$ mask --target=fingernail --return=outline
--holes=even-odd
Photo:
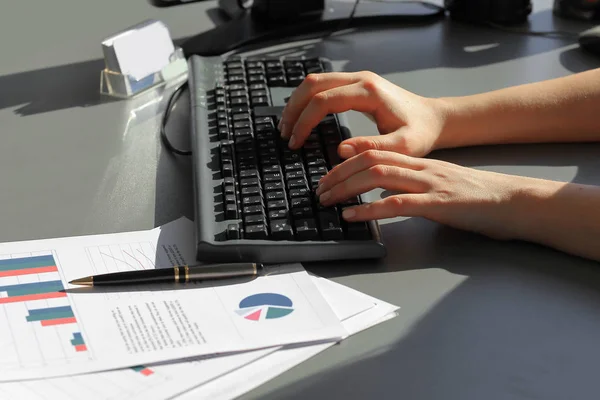
[[[320,185],[319,185],[316,190],[315,192],[317,196],[320,196],[324,189],[324,186]]]
[[[331,197],[331,193],[328,191],[327,191],[319,196],[319,201],[322,203],[326,201]]]
[[[356,215],[356,211],[354,209],[348,208],[349,209],[345,209],[342,213],[342,215],[344,219],[348,219],[352,218]]]
[[[283,119],[280,119],[277,127],[277,128],[280,132],[282,127],[283,121]]]
[[[283,123],[281,124],[280,133],[282,138],[285,138],[286,136],[286,127],[285,123]]]
[[[345,154],[343,155],[349,158],[357,154],[353,146],[347,144],[344,144],[340,145],[340,153]]]
[[[296,142],[296,140],[294,136],[292,136],[289,141],[289,147],[292,148],[293,148]]]

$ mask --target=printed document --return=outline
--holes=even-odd
[[[19,382],[0,383],[0,398],[4,400],[51,400],[59,398],[63,400],[89,399],[100,400],[159,400],[177,398],[183,393],[185,398],[233,398],[259,385],[324,349],[321,345],[312,345],[293,350],[287,349],[267,349],[211,358],[191,360],[159,365],[139,366],[125,369],[74,376]],[[389,315],[398,308],[338,284],[319,277],[311,277],[323,295],[333,306],[334,312],[344,324],[352,327],[353,333],[370,326],[381,319],[382,315]]]
[[[269,348],[294,343],[334,342],[347,334],[342,324],[307,273],[298,265],[288,273],[272,275],[229,283],[214,283],[116,288],[82,288],[69,285],[68,281],[85,276],[117,271],[166,267],[179,264],[186,264],[195,259],[192,224],[189,220],[180,220],[150,231],[0,244],[0,382],[61,376],[122,368],[194,357]]]

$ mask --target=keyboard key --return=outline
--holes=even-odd
[[[239,218],[239,216],[237,206],[234,202],[230,204],[226,204],[225,209],[225,219],[235,219]]]
[[[261,188],[258,186],[249,186],[247,187],[243,187],[241,193],[244,196],[249,196],[260,195],[261,193]]]
[[[278,190],[280,191],[274,191],[266,192],[266,196],[265,196],[267,201],[276,200],[285,200],[285,195],[284,191]]]
[[[366,222],[352,222],[346,224],[347,235],[348,239],[353,240],[366,240],[370,239],[370,233]]]
[[[288,220],[283,219],[281,220],[272,220],[270,223],[271,237],[272,235],[273,240],[293,240],[294,236],[292,228]]]
[[[234,170],[233,163],[230,161],[226,161],[222,163],[222,174],[224,178],[231,177],[235,176],[234,175]]]
[[[268,94],[266,89],[258,89],[256,90],[251,90],[250,92],[250,96],[253,97],[267,97],[268,95]]]
[[[258,225],[250,225],[246,226],[245,231],[245,238],[250,239],[266,239],[268,238],[268,234],[266,226],[262,224]]]
[[[222,187],[223,194],[224,196],[229,195],[235,195],[236,191],[235,190],[235,185],[233,184],[228,184],[225,182],[223,182]]]
[[[233,121],[248,120],[250,119],[250,114],[248,113],[242,113],[238,114],[234,114],[233,117]]]
[[[302,207],[304,208],[300,208],[292,209],[292,215],[295,220],[305,219],[314,217],[313,216],[313,209],[310,207]]]
[[[287,81],[289,86],[293,87],[297,87],[298,86],[304,81],[305,77],[304,75],[300,75],[296,76],[288,76]]]
[[[255,225],[264,224],[266,223],[264,214],[254,214],[250,215],[244,216],[244,224],[247,225]]]
[[[285,164],[284,169],[285,167],[286,172],[291,171],[302,171],[304,170],[302,162],[297,162],[293,163]]]
[[[332,168],[341,163],[341,160],[337,152],[337,146],[328,146],[326,149],[327,154],[327,158],[331,167]]]
[[[269,101],[267,97],[262,97],[258,96],[260,97],[252,97],[251,99],[251,103],[253,107],[264,106],[270,106]]]
[[[287,204],[286,200],[274,200],[272,201],[268,201],[267,204],[267,208],[269,211],[276,210],[280,210],[284,209],[287,210]]]
[[[268,85],[274,87],[280,87],[285,86],[288,84],[284,75],[275,75],[277,76],[269,77],[268,80]]]
[[[268,86],[264,83],[253,83],[248,86],[249,90],[266,89],[267,87]]]
[[[246,62],[246,66],[248,69],[255,68],[264,68],[264,66],[262,62],[258,61],[248,61]]]
[[[305,179],[294,179],[288,181],[288,189],[294,189],[307,188],[307,184]]]
[[[240,235],[239,226],[236,224],[228,224],[227,229],[227,237],[229,240],[233,240],[240,239]]]
[[[255,124],[265,124],[273,126],[273,118],[268,116],[258,116],[260,117],[255,117],[254,120]]]
[[[256,186],[260,186],[260,180],[257,176],[255,176],[253,177],[240,179],[240,183],[243,189],[243,187]]]
[[[250,178],[254,177],[259,178],[259,176],[258,171],[254,170],[246,170],[240,172],[240,177],[243,178]]]
[[[286,180],[303,179],[305,178],[305,175],[303,170],[293,170],[295,171],[286,172]]]
[[[307,165],[309,168],[314,167],[325,166],[326,164],[326,162],[324,158],[318,158],[314,159],[307,161]]]
[[[311,192],[310,191],[309,189],[305,187],[305,188],[294,189],[290,190],[290,198],[293,199],[299,197],[309,197]]]
[[[260,205],[253,205],[249,206],[244,206],[242,210],[244,215],[244,216],[255,215],[264,215],[264,210],[262,206]]]
[[[275,182],[269,182],[265,183],[265,191],[269,191],[282,189],[284,188],[283,183],[282,181],[277,181]]]
[[[323,166],[314,167],[310,167],[309,170],[309,175],[318,175],[322,176],[326,175],[328,171],[326,167],[322,165]]]
[[[262,196],[243,196],[242,199],[242,203],[244,206],[259,205],[264,206]]]
[[[323,240],[339,240],[343,239],[343,233],[340,222],[339,217],[335,209],[329,209],[318,212],[318,218],[319,224]]]
[[[296,232],[296,238],[301,241],[310,240],[318,240],[319,238],[318,231],[314,219],[299,219],[301,220],[296,220],[295,224]]]
[[[248,68],[246,71],[249,76],[263,74],[265,70],[264,67],[261,66],[261,67]]]
[[[310,198],[306,197],[297,197],[291,199],[291,205],[292,209],[309,207],[311,206],[311,202]]]
[[[268,216],[269,220],[274,220],[287,219],[289,214],[287,209],[280,209],[278,210],[273,210],[268,212]]]
[[[247,95],[247,93],[245,89],[241,89],[243,90],[230,90],[228,94],[229,94],[230,98],[241,97],[246,97]]]
[[[281,173],[270,173],[264,175],[263,180],[266,182],[270,182],[281,181],[282,179]]]

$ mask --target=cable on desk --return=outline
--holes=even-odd
[[[163,144],[172,152],[181,155],[190,155],[193,153],[191,151],[183,150],[178,149],[172,145],[166,134],[166,126],[171,112],[173,108],[175,103],[179,98],[184,91],[184,90],[188,88],[188,84],[187,80],[179,86],[171,95],[170,97],[162,118],[160,131]]]
[[[361,0],[355,0],[354,4],[349,17],[344,19],[339,25],[323,35],[323,39],[332,35],[336,32],[345,30],[352,22],[354,18],[359,4]],[[366,2],[389,3],[400,3],[404,4],[408,3],[415,4],[419,4],[442,11],[446,9],[445,8],[432,3],[427,1],[413,0],[405,1],[383,0],[369,0]]]

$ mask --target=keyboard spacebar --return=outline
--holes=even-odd
[[[253,112],[255,117],[268,116],[273,116],[279,118],[281,117],[281,113],[282,113],[284,106],[261,106],[253,108]]]

